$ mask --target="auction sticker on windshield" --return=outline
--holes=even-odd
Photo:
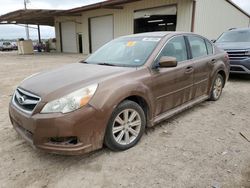
[[[136,41],[131,41],[127,42],[127,46],[126,44],[127,47],[132,47],[136,45]]]
[[[142,42],[143,41],[147,41],[154,42],[158,42],[162,39],[160,38],[143,38]]]

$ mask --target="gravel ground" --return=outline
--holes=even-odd
[[[68,63],[73,63],[83,58],[79,55],[59,54],[24,56],[19,56],[12,52],[10,53],[0,53],[0,104],[1,108],[0,115],[0,187],[54,187],[106,187],[110,188],[123,187],[194,187],[200,188],[207,187],[221,188],[219,187],[250,188],[250,143],[238,133],[242,131],[250,133],[250,77],[231,77],[225,88],[221,99],[216,102],[205,102],[178,115],[173,118],[147,130],[142,139],[136,147],[123,152],[112,152],[106,148],[81,156],[61,156],[44,153],[33,149],[20,138],[12,128],[8,115],[8,103],[15,87],[26,77],[37,72],[58,67]]]

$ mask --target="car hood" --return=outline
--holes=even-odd
[[[248,42],[238,42],[234,43],[228,42],[224,42],[226,43],[215,43],[215,45],[224,50],[235,50],[246,49],[250,49],[250,43]]]
[[[95,65],[79,63],[74,63],[54,70],[37,74],[26,79],[21,83],[19,87],[25,90],[37,95],[41,97],[43,101],[50,100],[52,98],[56,98],[61,97],[72,92],[76,90],[87,86],[91,84],[99,83],[116,75],[121,74],[125,72],[134,70],[134,68],[122,67],[116,67],[99,65]]]

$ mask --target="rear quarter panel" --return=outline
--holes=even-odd
[[[222,50],[215,46],[214,49],[214,59],[216,59],[217,60],[213,67],[213,68],[210,74],[209,91],[209,93],[211,93],[212,87],[212,85],[215,79],[215,76],[221,71],[223,71],[225,75],[225,80],[224,87],[229,77],[230,66],[228,57],[227,53],[223,50]]]

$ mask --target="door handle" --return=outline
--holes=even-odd
[[[186,74],[188,74],[192,73],[194,69],[193,68],[192,66],[188,66],[185,71]]]

